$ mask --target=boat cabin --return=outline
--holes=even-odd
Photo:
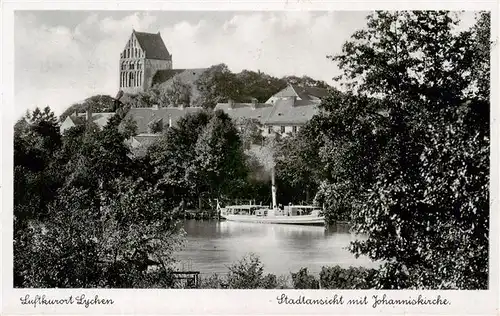
[[[285,215],[290,216],[316,215],[314,216],[316,216],[320,213],[321,209],[321,208],[313,206],[307,205],[290,205],[284,207],[284,211]]]
[[[233,206],[228,206],[223,209],[223,214],[232,215],[258,215],[263,216],[267,215],[267,211],[265,215],[260,215],[260,211],[262,210],[262,206],[258,205],[231,205]]]

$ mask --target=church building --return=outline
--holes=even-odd
[[[159,32],[155,34],[154,33],[136,32],[134,29],[131,35],[123,50],[120,55],[119,87],[123,92],[133,94],[144,91],[151,87],[153,82],[153,78],[158,70],[167,70],[172,69],[172,56],[167,49],[163,41]]]

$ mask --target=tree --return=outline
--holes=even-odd
[[[189,166],[195,159],[194,150],[196,144],[199,136],[210,120],[211,113],[207,111],[201,111],[195,114],[189,113],[179,119],[176,126],[169,129],[162,135],[158,141],[148,148],[147,157],[153,167],[153,174],[158,180],[159,187],[179,202],[187,198],[190,198],[192,194],[192,186],[186,176],[186,171]]]
[[[167,88],[165,92],[166,101],[168,105],[175,107],[183,106],[186,107],[190,106],[191,100],[191,86],[183,82],[178,77],[174,77],[172,85]]]
[[[239,95],[243,98],[255,98],[262,103],[267,101],[270,97],[286,87],[286,82],[275,77],[269,75],[262,72],[256,72],[248,70],[244,70],[237,74],[236,73],[237,79],[241,82],[242,88]]]
[[[47,216],[15,221],[15,241],[14,245],[15,267],[15,286],[28,287],[130,287],[171,286],[171,265],[173,261],[172,252],[182,244],[182,232],[176,222],[177,215],[174,206],[175,201],[158,188],[155,178],[147,174],[151,169],[147,160],[134,161],[124,141],[125,136],[118,131],[119,119],[111,119],[102,131],[79,126],[68,130],[63,136],[63,145],[50,161],[63,180],[52,199],[47,202]],[[41,200],[29,197],[28,202]]]
[[[205,192],[211,197],[215,197],[219,198],[223,195],[237,192],[246,176],[245,159],[237,129],[227,114],[220,110],[215,111],[209,122],[202,132],[199,136],[194,148],[194,158],[193,162],[187,170],[187,176],[201,193]]]
[[[241,97],[241,91],[242,89],[241,84],[235,74],[231,72],[226,64],[219,64],[211,67],[204,71],[195,83],[197,88],[200,93],[200,97],[196,102],[198,105],[208,109],[213,109],[218,102],[227,102],[228,99],[236,100]]]
[[[299,77],[295,76],[286,76],[281,79],[281,80],[289,84],[297,85],[298,86],[303,88],[306,87],[314,87],[326,89],[330,88],[330,87],[326,82],[313,79],[313,78],[306,76]]]
[[[254,289],[261,288],[262,286],[264,275],[264,268],[259,258],[253,254],[249,254],[236,263],[228,267],[229,271],[228,276],[228,282],[229,288],[236,289]]]
[[[124,135],[125,139],[129,139],[129,138],[137,135],[138,128],[137,123],[132,117],[126,117],[122,122],[119,127],[120,127],[120,132]]]
[[[86,99],[82,102],[73,104],[60,115],[60,121],[63,122],[66,118],[66,117],[71,115],[77,112],[79,113],[86,112],[89,106],[92,107],[93,112],[97,113],[98,112],[114,112],[115,106],[115,99],[108,95],[96,95]]]
[[[352,209],[352,202],[358,200],[360,192],[369,189],[378,170],[376,162],[379,158],[380,145],[387,141],[383,132],[386,118],[382,115],[378,114],[379,102],[370,98],[332,91],[331,95],[323,100],[321,107],[324,112],[312,120],[307,126],[310,135],[309,140],[316,145],[309,148],[318,150],[315,162],[312,166],[322,166],[315,173],[315,179],[321,179],[315,199],[317,204],[324,206],[327,222],[346,221],[350,220]],[[315,156],[310,152],[308,160]]]
[[[245,118],[240,118],[235,121],[235,124],[238,126],[240,135],[243,145],[244,149],[249,149],[252,145],[257,144],[262,144],[264,139],[262,135],[262,125],[259,121],[255,119]]]
[[[47,218],[49,205],[56,197],[56,192],[62,184],[62,179],[59,172],[54,164],[54,158],[61,145],[58,120],[48,106],[42,110],[36,108],[33,112],[29,112],[15,124],[14,129],[14,260],[14,281],[15,287],[23,283],[25,278],[23,271],[31,267],[33,263],[26,252],[33,239],[32,223]]]
[[[41,216],[45,216],[48,204],[52,201],[55,195],[55,191],[60,184],[60,180],[57,170],[54,170],[52,162],[55,154],[61,145],[61,137],[59,129],[59,124],[54,114],[48,106],[42,110],[37,108],[17,122],[15,126],[14,143],[14,216],[19,219],[25,219],[37,218]]]
[[[200,207],[202,196],[214,198],[234,193],[246,176],[246,167],[245,158],[238,133],[230,118],[221,111],[201,111],[195,114],[187,114],[179,120],[177,126],[168,130],[158,143],[149,148],[148,155],[155,170],[155,175],[160,179],[159,183],[164,191],[176,196],[178,200],[189,199],[197,199]]]
[[[304,201],[308,203],[312,202],[311,198],[316,191],[319,183],[320,175],[321,170],[317,167],[321,165],[318,154],[320,141],[317,137],[316,128],[317,119],[313,118],[307,125],[302,128],[295,134],[281,139],[277,142],[273,151],[277,181],[280,186],[279,194],[284,203]]]
[[[488,178],[489,170],[488,101],[486,89],[474,89],[474,83],[486,82],[490,67],[484,55],[489,55],[489,44],[479,45],[483,50],[478,53],[478,45],[473,45],[475,38],[489,38],[487,26],[489,17],[482,16],[471,31],[457,32],[453,29],[459,20],[450,13],[438,11],[414,11],[410,12],[376,12],[368,17],[366,29],[356,32],[344,46],[342,53],[331,58],[343,69],[342,79],[346,82],[347,97],[353,106],[348,106],[336,97],[325,102],[327,109],[337,107],[355,110],[362,102],[367,105],[359,114],[347,116],[346,133],[352,133],[353,144],[329,142],[322,149],[325,157],[337,164],[335,170],[344,170],[331,185],[341,185],[348,174],[368,168],[372,176],[354,193],[348,206],[352,208],[351,218],[356,232],[367,235],[367,240],[354,242],[351,249],[357,255],[363,254],[385,262],[378,275],[378,286],[388,288],[444,288],[477,289],[487,287],[488,271]],[[350,160],[373,150],[374,154],[372,162],[362,159]],[[335,111],[327,115],[326,121],[334,122],[342,119]],[[375,118],[370,137],[370,118]],[[360,132],[363,137],[355,137]]]

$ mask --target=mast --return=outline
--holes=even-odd
[[[274,167],[273,165],[271,172],[272,170],[272,208],[275,209],[277,208],[276,195],[275,177],[275,172]]]

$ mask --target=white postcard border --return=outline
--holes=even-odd
[[[73,289],[69,290],[55,289],[12,289],[12,253],[13,167],[12,146],[14,115],[14,91],[13,87],[14,69],[14,10],[138,10],[225,10],[236,11],[257,9],[262,10],[363,10],[376,9],[393,10],[416,9],[483,10],[492,10],[492,33],[496,39],[498,35],[498,5],[496,1],[384,1],[326,1],[280,1],[211,1],[127,2],[110,1],[102,2],[30,2],[26,1],[4,2],[2,6],[1,66],[0,109],[2,130],[1,149],[2,180],[0,193],[2,202],[2,315],[54,314],[166,314],[170,315],[207,314],[233,315],[264,314],[316,315],[323,314],[440,314],[459,315],[468,314],[489,315],[498,313],[499,258],[498,209],[498,144],[499,129],[498,122],[498,66],[498,46],[493,47],[492,56],[491,155],[490,182],[491,224],[490,241],[490,290],[483,291],[398,291],[274,290],[104,290]],[[333,298],[335,294],[344,296],[344,300],[367,295],[370,301],[372,296],[385,294],[394,299],[416,298],[419,294],[432,299],[438,295],[450,301],[452,305],[436,306],[383,306],[375,309],[369,304],[365,306],[339,305],[278,305],[277,298],[284,294],[292,298],[304,297],[312,299]],[[96,297],[113,300],[115,304],[86,306],[76,304],[55,306],[44,306],[20,305],[20,298],[28,295],[41,295],[56,298],[75,297],[83,294],[90,298]]]

